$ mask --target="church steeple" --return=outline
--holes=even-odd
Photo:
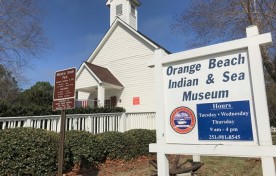
[[[118,17],[129,25],[136,30],[138,30],[138,25],[137,21],[138,17],[137,7],[141,5],[141,3],[137,0],[107,0],[107,1],[106,5],[110,7],[110,27],[115,20],[117,16]]]

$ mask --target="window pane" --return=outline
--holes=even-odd
[[[121,15],[122,13],[122,4],[120,4],[116,6],[116,15]]]

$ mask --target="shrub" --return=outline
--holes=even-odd
[[[0,170],[0,175],[55,175],[57,170],[58,152],[58,137],[57,133],[51,132],[45,130],[28,128],[16,128],[14,129],[8,129],[0,131],[0,161],[1,165]]]
[[[130,130],[124,133],[129,145],[128,148],[127,155],[126,159],[130,159],[138,157],[138,156],[149,155],[149,144],[151,143],[155,143],[156,141],[156,132],[155,130],[137,129],[132,129],[134,130]]]
[[[2,100],[0,100],[0,117],[6,117],[27,116],[32,116],[49,115],[53,115],[60,114],[60,111],[52,111],[52,106],[51,104],[42,106],[42,105],[31,103],[24,104],[20,103],[13,103],[15,104],[8,103]],[[125,109],[121,107],[110,108],[106,107],[96,107],[94,108],[77,108],[69,110],[67,110],[67,114],[84,114],[103,113],[108,113],[125,112]]]
[[[99,140],[102,144],[105,156],[105,159],[125,159],[126,154],[123,152],[127,150],[126,140],[127,141],[124,134],[120,132],[115,132],[115,131],[113,132],[107,132],[99,134],[97,136]]]
[[[13,175],[56,175],[57,172],[58,156],[59,134],[57,133],[40,129],[26,128],[16,128],[10,129],[0,130],[0,175],[8,176]],[[64,170],[71,169],[74,164],[81,164],[82,167],[90,167],[91,165],[100,163],[107,159],[131,159],[143,155],[148,155],[148,144],[155,142],[155,131],[151,130],[146,130],[138,129],[136,130],[131,130],[124,133],[116,132],[107,132],[96,135],[83,131],[68,131],[65,133],[64,162]]]
[[[123,133],[119,132],[107,132],[99,134],[97,136],[102,144],[106,158],[111,159],[122,159],[129,160],[138,157],[138,156],[149,155],[149,144],[151,143],[155,143],[156,141],[156,130],[135,129]]]
[[[67,111],[67,114],[85,114],[102,113],[112,113],[121,112],[125,112],[125,109],[121,107],[116,107],[112,108],[106,107],[96,107],[92,108],[88,107],[89,108],[78,108],[72,109]]]
[[[96,136],[88,132],[82,131],[67,131],[65,135],[65,138],[66,144],[70,152],[71,163],[76,164],[76,163],[80,164],[85,167],[85,166],[89,166],[92,164],[96,164],[104,160],[104,155],[103,148],[100,143]]]

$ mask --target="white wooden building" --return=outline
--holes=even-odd
[[[137,8],[142,4],[137,0],[108,0],[106,4],[110,9],[110,27],[108,31],[103,37],[99,44],[88,59],[81,65],[77,72],[76,84],[77,98],[79,100],[88,102],[88,106],[115,106],[124,107],[126,111],[131,113],[148,112],[154,112],[155,102],[154,77],[154,69],[148,68],[147,64],[154,56],[154,52],[158,49],[162,50],[167,54],[171,54],[167,50],[163,48],[138,31],[138,23]]]

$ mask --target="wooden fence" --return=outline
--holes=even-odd
[[[66,115],[66,130],[79,130],[88,131],[92,133],[96,134],[109,131],[117,131],[122,132],[133,129],[155,129],[155,112],[143,112],[139,113],[109,113],[87,114],[72,114]],[[60,132],[60,115],[49,115],[47,116],[35,116],[13,117],[0,117],[0,130],[8,128],[25,127],[30,127],[35,128],[46,129],[51,131]]]

